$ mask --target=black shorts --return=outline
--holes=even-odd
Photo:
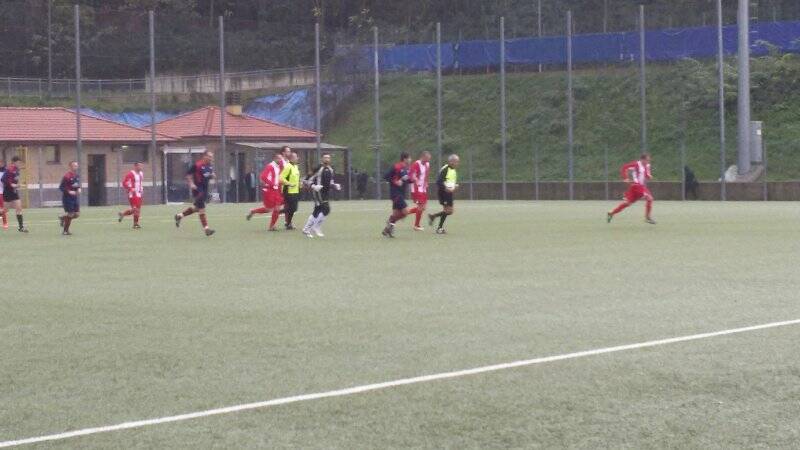
[[[193,203],[194,207],[201,210],[206,208],[206,203],[208,200],[208,193],[204,191],[192,190]]]
[[[397,196],[399,197],[394,197],[392,198],[393,210],[403,210],[407,208],[407,203],[405,198],[401,196]]]
[[[286,193],[288,194],[284,194],[284,198],[285,206],[284,205],[285,212],[292,213],[296,212],[298,209],[299,200],[300,194],[290,194]]]
[[[3,192],[3,198],[5,202],[12,202],[20,199],[19,195],[16,189],[12,189],[8,188]]]
[[[443,206],[452,207],[454,204],[454,197],[452,192],[442,191],[440,191],[438,195],[439,203]]]
[[[80,210],[79,200],[78,196],[66,195],[62,197],[62,202],[63,208],[66,213],[78,213]]]

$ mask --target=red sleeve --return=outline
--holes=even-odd
[[[269,180],[269,175],[271,171],[269,170],[269,166],[266,166],[260,175],[260,180],[263,186],[264,185],[268,185],[269,183],[268,178]]]
[[[622,166],[621,171],[621,178],[624,180],[629,179],[628,172],[628,171],[632,169],[636,169],[637,163],[635,162],[631,162]]]
[[[132,173],[128,172],[125,177],[123,181],[123,187],[129,192],[133,190],[135,184]]]
[[[409,174],[412,180],[417,180],[420,178],[421,172],[419,168],[419,164],[417,162],[413,163],[409,172]]]

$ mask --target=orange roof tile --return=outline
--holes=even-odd
[[[317,134],[314,132],[279,124],[266,120],[246,115],[236,115],[226,112],[225,119],[225,136],[234,139],[248,139],[294,141],[310,141],[316,139]],[[213,137],[220,137],[220,108],[215,106],[209,106],[160,122],[157,126],[157,131],[182,138]]]

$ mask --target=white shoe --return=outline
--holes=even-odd
[[[325,237],[325,236],[319,228],[314,228],[314,230],[313,230],[316,235],[316,236],[321,237]]]
[[[416,231],[424,231],[425,229],[424,227],[416,226],[415,225],[413,229]]]
[[[302,233],[309,238],[313,238],[314,236],[311,232],[311,231],[307,229],[303,229]]]

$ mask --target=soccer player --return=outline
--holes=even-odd
[[[415,217],[414,230],[419,231],[425,230],[421,225],[421,219],[427,206],[428,198],[428,179],[430,168],[431,153],[427,151],[423,151],[420,155],[419,159],[413,163],[410,170],[410,174],[412,181],[412,198],[417,207],[411,210],[417,215]]]
[[[123,181],[122,186],[128,193],[130,208],[124,211],[118,213],[118,221],[122,222],[125,216],[133,215],[133,229],[140,229],[139,221],[141,213],[143,198],[143,162],[136,162],[132,170],[127,173]]]
[[[281,170],[280,166],[282,159],[282,152],[276,151],[273,155],[273,161],[265,166],[261,173],[260,178],[262,189],[262,207],[251,209],[246,218],[249,222],[255,214],[266,214],[271,212],[272,214],[268,229],[270,231],[277,231],[276,224],[280,214],[280,207],[284,201],[281,192]]]
[[[412,182],[409,172],[410,156],[406,151],[400,155],[400,159],[383,178],[390,183],[390,196],[392,203],[392,213],[389,217],[386,225],[382,232],[384,237],[394,238],[394,231],[396,222],[403,219],[412,212],[408,207],[406,200],[406,185]]]
[[[197,213],[206,236],[212,236],[215,232],[213,229],[209,228],[205,211],[206,203],[209,199],[209,189],[210,181],[215,178],[213,164],[214,154],[210,151],[206,151],[199,160],[192,164],[187,173],[186,178],[193,200],[193,206],[189,207],[181,213],[176,214],[174,218],[176,227],[180,227],[181,221],[186,216]]]
[[[68,236],[72,235],[70,228],[71,222],[79,217],[80,209],[80,200],[81,186],[78,162],[74,161],[69,163],[69,170],[65,173],[59,186],[62,193],[62,203],[65,214],[59,216],[59,222],[62,229],[62,235]]]
[[[428,214],[429,225],[433,226],[435,219],[439,218],[439,223],[435,233],[439,234],[446,234],[444,227],[445,219],[454,213],[454,193],[457,188],[457,168],[460,162],[459,155],[453,154],[448,157],[448,163],[441,168],[437,178],[437,182],[439,203],[443,206],[443,210],[436,214]]]
[[[335,176],[333,168],[331,165],[331,155],[328,153],[323,153],[321,159],[321,165],[316,168],[305,180],[306,184],[310,187],[314,202],[314,209],[308,219],[303,229],[303,234],[312,239],[314,234],[319,237],[324,237],[321,227],[323,223],[331,211],[329,202],[331,189],[341,190],[341,186],[335,182]]]
[[[5,207],[3,195],[3,179],[6,169],[4,160],[0,160],[0,216],[2,216],[2,226],[4,230],[8,230],[7,210]]]
[[[11,160],[11,164],[7,166],[3,179],[3,195],[4,203],[7,203],[15,209],[19,232],[27,233],[28,229],[24,225],[23,212],[21,200],[19,195],[20,179],[20,165],[22,158],[18,156],[14,156]]]
[[[293,230],[295,229],[292,223],[293,217],[298,208],[300,193],[300,172],[298,167],[299,157],[297,153],[292,152],[290,156],[289,161],[281,174],[281,181],[283,186],[285,225],[286,230]]]
[[[628,188],[624,195],[623,202],[613,210],[607,213],[607,222],[610,223],[614,216],[627,208],[639,200],[644,198],[646,202],[645,213],[645,222],[649,224],[655,225],[656,223],[651,217],[652,206],[654,199],[646,185],[648,180],[652,179],[651,164],[651,155],[648,153],[643,153],[638,161],[633,161],[622,166],[621,171],[621,176],[628,185]]]

